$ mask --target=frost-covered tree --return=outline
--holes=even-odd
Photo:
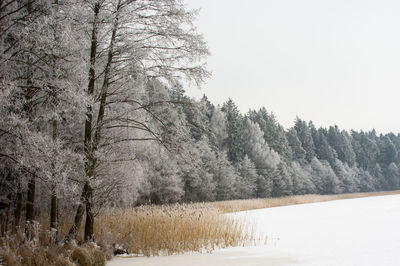
[[[340,131],[338,127],[336,126],[333,127],[331,126],[328,131],[327,138],[329,145],[334,148],[338,156],[338,159],[342,161],[343,163],[347,163],[350,167],[354,165],[356,160],[356,156],[353,150],[353,148],[351,144],[351,136],[345,131]]]
[[[385,165],[389,165],[393,162],[397,162],[398,153],[397,149],[390,138],[387,136],[380,136],[378,143],[379,153],[379,161],[380,163]]]
[[[339,181],[335,174],[330,165],[327,161],[321,161],[315,158],[311,162],[312,174],[313,182],[317,189],[318,193],[325,194],[335,194],[340,193],[339,188]]]
[[[328,161],[333,166],[337,158],[337,154],[335,150],[329,145],[327,138],[327,132],[325,129],[321,128],[317,130],[319,131],[315,131],[313,135],[314,142],[316,149],[316,154],[318,159]]]
[[[305,163],[306,157],[306,152],[303,148],[301,143],[298,137],[297,132],[293,127],[286,132],[286,136],[292,151],[292,156],[293,160],[295,160],[301,163]]]
[[[147,191],[142,189],[141,193],[142,201],[144,200],[152,204],[173,203],[180,201],[184,194],[184,186],[179,167],[177,163],[163,147],[157,146],[158,152],[152,152],[148,155],[152,156],[148,160],[142,161],[145,171],[144,173],[146,177],[142,186],[143,187],[147,188]]]
[[[85,240],[93,239],[93,182],[98,182],[98,168],[103,160],[108,158],[104,156],[105,147],[112,148],[114,143],[137,141],[137,138],[130,136],[129,131],[143,131],[149,133],[139,139],[161,139],[149,126],[145,119],[152,116],[149,106],[161,104],[161,101],[143,101],[135,91],[140,87],[148,85],[148,80],[156,79],[174,84],[182,77],[200,84],[208,74],[199,60],[208,53],[207,49],[200,35],[196,31],[192,23],[195,13],[184,9],[184,5],[179,1],[149,1],[97,0],[89,1],[87,10],[91,18],[88,25],[90,25],[89,46],[85,47],[90,65],[88,72],[88,82],[86,91],[91,100],[87,106],[84,130],[85,177],[83,181],[82,199],[77,211],[74,225],[70,231],[72,237],[76,232],[80,223],[84,208],[86,209]],[[123,139],[119,133],[116,141],[114,132],[128,131],[128,137]],[[104,158],[99,160],[100,153]]]
[[[340,182],[340,189],[341,193],[349,193],[356,192],[358,191],[358,187],[357,180],[356,181],[357,174],[354,170],[354,169],[348,166],[347,163],[343,163],[338,159],[337,159],[333,167],[332,167],[334,171]]]
[[[239,177],[236,170],[230,163],[225,152],[218,152],[216,156],[216,160],[214,164],[213,174],[214,180],[216,184],[216,200],[225,200],[232,199],[237,197],[236,184]]]
[[[398,189],[400,185],[400,173],[398,167],[393,162],[388,166],[386,176],[387,177],[388,189],[393,190]]]
[[[210,147],[206,138],[194,143],[191,142],[186,144],[184,150],[179,156],[178,163],[180,166],[184,183],[184,189],[185,191],[184,200],[188,202],[209,201],[215,200],[216,196],[216,183],[214,178],[215,170],[215,164],[217,160],[215,152]]]
[[[76,125],[82,114],[85,98],[80,88],[85,79],[80,73],[85,64],[80,57],[80,44],[79,31],[75,29],[76,23],[76,16],[79,15],[80,2],[61,1],[10,1],[1,6],[0,10],[5,28],[1,27],[1,42],[2,48],[0,78],[5,99],[7,103],[2,111],[2,119],[0,127],[6,138],[13,138],[12,142],[8,142],[3,147],[8,159],[12,159],[17,167],[24,170],[23,178],[18,183],[17,209],[19,213],[22,197],[18,195],[26,189],[27,196],[26,213],[27,222],[33,221],[37,186],[47,187],[44,191],[50,191],[51,203],[50,226],[56,230],[57,196],[62,193],[73,191],[73,186],[69,186],[75,174],[80,173],[76,164],[79,159],[76,153],[80,148],[73,144],[77,134]]]
[[[281,161],[278,165],[275,171],[274,171],[272,180],[273,182],[273,187],[272,196],[276,197],[283,196],[287,196],[292,195],[293,186],[293,182],[292,177],[288,168],[288,167],[285,162]]]
[[[223,104],[221,110],[225,113],[226,121],[226,126],[227,136],[225,140],[224,145],[227,150],[228,159],[233,162],[238,162],[242,159],[244,155],[243,150],[243,117],[235,104],[232,99],[230,99]]]
[[[259,177],[257,184],[257,197],[264,197],[271,196],[272,191],[273,187],[272,179],[272,175],[276,167],[280,161],[280,157],[279,154],[272,150],[264,140],[263,133],[258,125],[250,120],[251,119],[246,119],[244,125],[245,123],[245,128],[243,133],[244,145],[244,152],[254,163],[258,173]]]
[[[303,168],[298,162],[294,161],[291,166],[291,172],[293,183],[293,194],[311,194],[316,193],[316,188],[312,181],[311,169],[309,167]]]
[[[236,189],[237,193],[237,197],[243,199],[256,197],[257,182],[258,178],[257,170],[254,164],[249,158],[246,154],[244,158],[238,165],[238,170],[239,178],[237,182],[237,187]]]
[[[255,163],[257,169],[259,169],[260,173],[264,170],[272,169],[276,167],[280,160],[280,156],[273,150],[269,147],[268,143],[264,140],[263,133],[258,125],[247,118],[245,121],[245,128],[243,133],[244,143],[244,153],[248,155],[251,160]]]
[[[307,161],[309,162],[314,158],[315,154],[315,148],[310,128],[305,121],[302,120],[297,117],[295,123],[294,128],[297,133],[298,138],[301,143],[301,145],[304,150],[306,154],[305,155]]]
[[[259,125],[264,134],[264,137],[266,141],[272,149],[280,154],[282,158],[287,160],[291,160],[292,154],[290,147],[283,128],[277,121],[273,113],[268,113],[265,108],[261,108],[258,112],[252,111],[249,112],[249,117],[251,120]]]
[[[356,160],[357,164],[365,170],[372,171],[375,166],[377,162],[377,159],[379,155],[379,149],[374,138],[375,137],[371,138],[368,133],[362,132],[358,132],[352,131],[352,140],[353,138],[352,144],[354,151],[356,155]]]
[[[214,111],[211,117],[210,125],[211,137],[211,141],[216,148],[221,150],[228,136],[226,123],[226,118],[225,113],[221,111],[221,109],[217,106]]]

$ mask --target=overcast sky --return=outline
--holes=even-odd
[[[307,121],[312,120],[316,126],[327,126],[336,124],[343,129],[370,130],[374,128],[379,132],[400,132],[400,0],[255,0],[244,1],[234,0],[185,0],[190,9],[202,8],[197,23],[199,31],[204,35],[212,54],[208,60],[208,67],[212,72],[212,76],[199,92],[197,89],[188,89],[188,94],[197,98],[204,94],[215,104],[221,104],[229,98],[233,99],[243,113],[264,106],[275,114],[279,122],[286,127],[291,127],[296,116]]]

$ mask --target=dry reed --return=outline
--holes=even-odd
[[[220,211],[212,207],[208,204],[198,204],[181,204],[161,206],[145,206],[127,210],[109,210],[98,217],[96,223],[96,233],[97,237],[102,236],[105,242],[110,242],[117,243],[128,249],[130,253],[143,254],[147,256],[156,255],[168,255],[192,251],[209,252],[216,248],[242,245],[251,240],[251,231],[247,229],[243,223],[223,215]]]

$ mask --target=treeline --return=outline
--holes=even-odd
[[[202,62],[208,51],[206,45],[192,23],[196,12],[187,11],[179,0],[158,1],[96,0],[73,1],[63,0],[34,0],[20,1],[0,1],[0,208],[2,233],[24,227],[28,238],[32,227],[39,218],[48,218],[53,239],[74,239],[85,222],[85,241],[94,240],[94,217],[104,207],[127,207],[151,203],[155,204],[269,197],[314,193],[324,194],[398,189],[400,180],[399,163],[400,135],[378,135],[374,132],[346,132],[335,126],[325,129],[298,119],[292,128],[285,130],[265,108],[242,115],[233,101],[229,100],[221,106],[215,106],[204,97],[197,101],[186,96],[183,89],[183,79],[200,84],[209,76]],[[62,236],[57,235],[60,219],[72,217],[69,232]]]
[[[400,184],[399,159],[400,135],[391,134],[379,135],[374,131],[362,132],[340,130],[336,125],[326,128],[316,128],[313,123],[296,118],[293,128],[285,130],[276,120],[274,115],[263,108],[257,111],[252,110],[242,115],[233,101],[229,100],[221,106],[214,106],[205,96],[198,102],[184,95],[182,89],[168,89],[171,101],[179,103],[174,105],[175,125],[180,124],[180,133],[170,133],[166,139],[173,140],[181,149],[177,152],[161,153],[157,155],[158,160],[165,156],[166,167],[159,166],[148,173],[142,179],[145,183],[150,182],[145,189],[139,185],[137,203],[165,203],[177,201],[204,201],[272,197],[314,193],[319,194],[331,194],[391,190],[398,189]]]

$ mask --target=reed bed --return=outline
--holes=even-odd
[[[342,194],[330,195],[317,195],[313,194],[309,195],[303,195],[291,196],[275,198],[251,199],[241,200],[236,200],[213,202],[209,203],[212,207],[217,209],[224,213],[228,213],[244,211],[256,209],[268,208],[275,207],[292,205],[310,203],[329,201],[336,200],[367,197],[376,196],[393,195],[400,194],[400,191],[389,191],[387,192],[377,192],[355,193]]]
[[[191,251],[202,252],[210,252],[217,248],[244,245],[252,239],[251,231],[244,223],[222,214],[222,212],[208,204],[197,204],[181,204],[161,206],[144,206],[126,210],[109,210],[105,212],[96,219],[96,235],[103,237],[105,242],[119,243],[131,253],[138,254],[142,254],[146,256],[159,255],[168,255],[182,253]]]

